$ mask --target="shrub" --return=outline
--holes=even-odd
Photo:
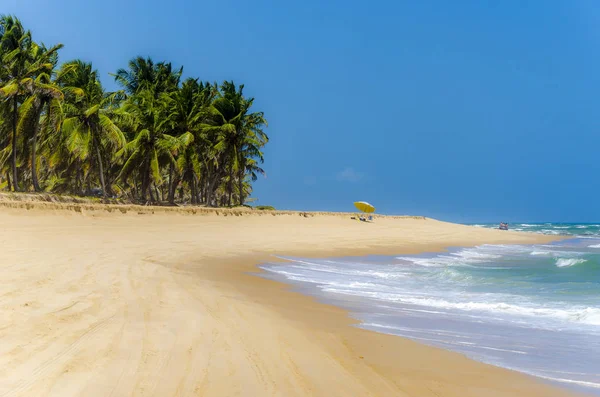
[[[261,205],[259,206],[253,207],[258,210],[265,210],[272,211],[276,209],[272,206]]]

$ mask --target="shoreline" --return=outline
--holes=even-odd
[[[0,330],[4,343],[0,364],[13,370],[0,372],[0,392],[12,392],[16,395],[79,395],[105,395],[109,391],[118,395],[388,395],[411,396],[557,396],[578,395],[523,374],[474,361],[462,355],[398,337],[360,329],[346,311],[291,290],[293,286],[256,276],[259,264],[273,261],[273,254],[318,257],[372,254],[403,254],[442,250],[450,246],[469,246],[485,243],[527,243],[553,241],[558,237],[481,229],[420,218],[378,218],[374,224],[364,224],[337,214],[305,216],[284,214],[269,216],[180,216],[107,213],[40,208],[37,204],[30,210],[0,208],[0,219],[4,225],[0,238],[13,243],[0,254],[0,263],[4,265],[7,281],[0,291],[5,300],[1,310],[8,315],[7,326]]]
[[[212,280],[224,283],[226,288],[232,288],[254,302],[276,311],[290,321],[301,324],[314,332],[336,333],[352,351],[357,358],[376,370],[378,375],[391,380],[398,369],[405,374],[415,371],[410,376],[422,376],[422,382],[401,385],[402,379],[394,381],[398,389],[390,389],[391,395],[414,396],[542,396],[588,396],[567,386],[533,375],[476,360],[458,352],[430,345],[405,337],[361,328],[362,321],[352,316],[350,311],[334,304],[325,302],[315,296],[301,292],[295,284],[267,277],[268,272],[259,267],[266,262],[270,264],[283,264],[286,260],[271,256],[256,256],[235,259],[225,262],[227,269],[220,269],[211,274]],[[413,356],[424,355],[426,359],[420,359],[409,366],[398,365],[396,358],[406,354]],[[302,258],[359,258],[363,255],[347,256],[334,251],[327,255],[302,254]],[[416,254],[445,251],[446,247],[429,251],[391,252],[398,254]],[[272,296],[282,294],[288,295],[282,300],[274,300]],[[368,250],[364,255],[376,255],[381,253]],[[424,369],[432,363],[442,368]],[[565,236],[556,236],[556,241]],[[477,380],[471,378],[476,373]],[[433,382],[435,388],[427,384]],[[503,381],[511,384],[502,385]]]
[[[334,294],[330,296],[320,290],[322,286],[329,286],[323,279],[323,285],[316,281],[294,281],[287,279],[287,275],[278,274],[275,268],[281,265],[285,268],[288,258],[274,258],[265,263],[254,265],[258,268],[250,274],[286,285],[285,291],[302,295],[309,298],[316,304],[340,308],[349,326],[367,331],[409,340],[424,345],[447,352],[452,352],[474,361],[529,377],[552,387],[557,387],[570,396],[574,393],[586,393],[586,388],[597,388],[597,383],[588,383],[584,380],[578,381],[567,379],[559,379],[536,374],[481,359],[455,349],[421,341],[419,337],[415,338],[389,331],[381,330],[380,326],[374,328],[368,326],[369,322],[364,317],[369,314],[369,306],[377,312],[377,308],[369,305],[370,298],[360,298],[361,295],[349,295],[347,299],[342,295]],[[311,258],[320,260],[316,263],[324,263],[326,259],[351,263],[355,261],[376,264],[380,262],[372,262],[364,256],[353,256],[347,257],[340,255],[323,257],[306,257],[302,256],[288,259],[293,264],[294,260],[298,258],[300,269],[304,263],[312,263]],[[474,248],[466,245],[461,247],[448,247],[442,250],[420,252],[416,254],[443,254],[455,249]],[[400,314],[397,318],[398,326],[404,322]],[[560,240],[572,236],[558,236]],[[412,255],[404,252],[398,255]],[[391,258],[397,255],[384,255]],[[368,255],[377,255],[369,251]],[[271,270],[264,269],[263,264]],[[515,391],[516,396],[522,394]],[[310,277],[305,274],[300,277]],[[351,268],[357,270],[356,266]]]

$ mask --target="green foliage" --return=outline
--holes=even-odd
[[[273,211],[276,209],[272,206],[261,205],[254,207],[257,210]]]
[[[221,206],[244,205],[252,190],[252,184],[263,171],[260,165],[264,160],[262,149],[269,140],[263,129],[267,124],[264,113],[252,111],[254,99],[244,96],[244,87],[228,80],[219,85],[192,78],[181,81],[183,68],[174,68],[170,62],[155,62],[150,58],[136,57],[129,61],[127,68],[120,69],[112,76],[122,89],[116,92],[106,92],[93,65],[76,59],[59,65],[58,56],[61,45],[48,48],[35,42],[31,34],[15,16],[0,16],[0,189],[45,191],[59,193],[118,196],[143,202],[163,201]]]

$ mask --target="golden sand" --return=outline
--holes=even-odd
[[[262,261],[273,260],[272,254],[312,256],[409,253],[485,243],[532,243],[551,240],[546,236],[489,230],[412,217],[377,218],[374,224],[349,220],[349,214],[323,214],[158,208],[80,203],[30,203],[0,202],[0,267],[3,281],[0,285],[0,396],[449,396],[559,396],[572,395],[522,374],[472,361],[459,354],[429,347],[409,340],[358,329],[343,310],[316,302],[311,298],[289,291],[284,285],[248,274]]]

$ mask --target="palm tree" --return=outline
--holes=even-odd
[[[187,84],[185,93],[178,97],[180,79],[184,68],[173,70],[171,63],[164,62],[154,63],[151,58],[136,57],[130,61],[128,69],[121,69],[114,75],[115,81],[122,86],[127,98],[123,105],[122,111],[131,117],[130,131],[135,132],[133,139],[121,153],[126,159],[121,174],[121,179],[126,180],[132,173],[136,165],[141,178],[141,196],[144,201],[148,191],[152,201],[151,183],[155,182],[155,186],[162,181],[160,164],[169,163],[169,202],[174,200],[174,186],[173,173],[175,164],[174,153],[194,140],[189,136],[182,136],[180,141],[167,132],[172,132],[177,135],[187,133],[187,120],[190,112],[194,112],[183,97],[189,93],[193,94],[192,84]]]
[[[168,128],[168,120],[166,116],[172,99],[165,93],[156,98],[154,90],[149,89],[143,89],[127,99],[120,110],[130,118],[129,128],[136,133],[134,139],[125,145],[123,149],[118,152],[117,156],[124,158],[124,164],[119,177],[127,184],[127,180],[134,171],[138,172],[141,179],[141,200],[146,201],[146,193],[149,193],[150,200],[154,201],[152,196],[151,187],[152,182],[159,184],[162,180],[160,169],[161,163],[175,164],[175,160],[172,153],[178,146],[178,140],[165,132]]]
[[[20,98],[26,90],[28,84],[30,84],[33,76],[37,70],[31,70],[28,66],[29,51],[32,43],[31,32],[25,30],[20,20],[12,16],[4,15],[0,17],[0,49],[3,83],[2,87],[0,87],[0,94],[11,108],[10,115],[12,126],[12,136],[11,161],[13,184],[12,182],[13,190],[19,191],[17,169],[17,135],[18,109]]]
[[[238,183],[239,205],[242,206],[245,201],[245,196],[243,186],[246,174],[250,175],[252,181],[256,181],[258,173],[265,175],[264,171],[257,163],[264,163],[264,156],[261,150],[268,141],[268,136],[263,130],[263,126],[268,125],[263,112],[257,112],[249,113],[249,110],[252,106],[254,98],[245,100],[244,113],[241,118],[241,135],[240,146],[237,151],[238,156],[237,165],[238,174],[237,179]]]
[[[118,70],[113,76],[123,89],[115,93],[105,93],[93,65],[80,61],[71,61],[58,67],[58,52],[63,45],[48,48],[33,41],[31,34],[15,16],[0,16],[0,160],[1,188],[18,191],[32,184],[35,191],[41,190],[83,193],[86,185],[89,192],[94,183],[101,183],[103,195],[115,190],[120,194],[132,194],[134,198],[154,200],[153,191],[164,200],[167,190],[169,203],[175,203],[175,191],[179,188],[181,200],[191,197],[192,204],[224,205],[243,204],[251,191],[251,183],[262,173],[263,147],[269,140],[263,129],[267,124],[263,112],[253,112],[253,98],[244,98],[243,87],[227,81],[219,86],[191,78],[181,83],[183,68],[175,69],[170,62],[155,62],[150,58],[137,57],[130,60],[127,68]],[[118,185],[117,180],[125,182],[124,188]]]
[[[126,141],[124,135],[118,126],[109,117],[112,111],[113,96],[106,94],[98,78],[97,71],[93,69],[91,63],[76,60],[63,65],[62,71],[64,75],[61,84],[66,94],[64,108],[65,118],[62,124],[62,130],[68,150],[79,160],[83,162],[87,161],[91,171],[97,164],[97,174],[100,180],[104,197],[106,197],[107,190],[102,153],[105,152],[110,159],[111,154],[125,146]]]
[[[166,118],[167,124],[171,130],[171,135],[178,137],[180,144],[175,147],[173,154],[177,158],[175,170],[170,166],[169,173],[169,202],[173,205],[175,189],[181,180],[187,181],[191,191],[191,200],[192,204],[198,203],[201,189],[202,167],[202,160],[201,155],[209,144],[199,125],[206,116],[209,107],[217,91],[216,86],[206,83],[199,82],[198,79],[188,78],[178,90],[170,94],[171,99]]]
[[[176,91],[184,68],[174,71],[171,64],[167,62],[160,62],[156,64],[151,58],[136,57],[129,61],[129,69],[119,69],[114,76],[116,82],[120,84],[128,95],[133,95],[142,90],[149,90],[154,92],[156,98],[162,93]]]
[[[0,21],[0,46],[2,86],[0,88],[0,93],[11,106],[12,133],[11,162],[14,190],[19,191],[17,164],[17,137],[19,121],[19,107],[25,105],[21,112],[27,118],[39,119],[43,107],[53,99],[61,99],[61,94],[59,89],[51,83],[51,75],[57,61],[57,52],[63,46],[60,44],[48,49],[33,42],[30,31],[26,31],[19,20],[12,16],[1,16]],[[35,141],[37,137],[36,123],[31,123],[30,120],[23,120],[22,126],[29,125],[33,131],[32,151],[35,152]],[[34,176],[34,186],[38,183]],[[35,189],[39,191],[39,184]]]
[[[202,127],[209,140],[213,143],[212,148],[209,149],[207,167],[210,177],[207,187],[207,192],[206,197],[208,205],[213,205],[212,199],[218,181],[225,177],[228,178],[227,190],[229,191],[229,205],[231,202],[231,195],[235,162],[237,158],[236,150],[237,144],[237,124],[241,111],[240,107],[241,101],[233,83],[226,82],[220,87],[221,91],[219,95],[213,102],[209,109],[209,113]]]
[[[53,78],[57,74],[53,71],[56,66],[58,59],[57,51],[62,45],[56,46],[48,50],[43,46],[39,46],[34,43],[31,50],[31,58],[37,62],[46,65],[45,70],[41,70],[39,74],[30,86],[27,99],[21,104],[18,131],[21,136],[31,136],[31,165],[32,183],[36,192],[41,191],[37,173],[37,150],[38,136],[41,128],[58,131],[62,112],[62,108],[61,103],[64,98],[61,88]]]
[[[262,112],[250,113],[250,109],[253,103],[253,99],[245,99],[243,95],[244,84],[237,87],[234,82],[224,82],[221,86],[221,92],[219,97],[213,101],[207,121],[203,126],[204,131],[213,137],[214,141],[213,151],[216,162],[215,178],[227,177],[227,205],[231,206],[232,200],[234,177],[238,178],[238,190],[242,192],[242,186],[248,163],[246,158],[258,157],[262,162],[262,153],[260,149],[268,140],[267,136],[261,128],[267,123]],[[215,185],[211,184],[208,189],[207,197],[209,205]],[[243,205],[243,194],[240,194],[240,205]]]

